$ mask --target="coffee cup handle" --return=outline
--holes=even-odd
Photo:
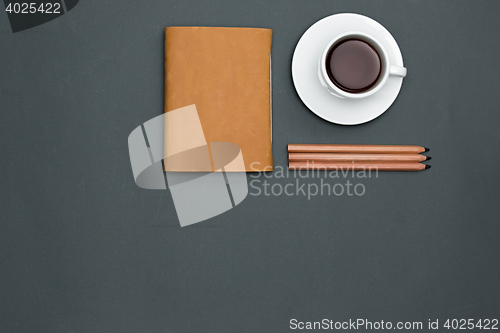
[[[407,69],[404,67],[400,66],[396,66],[392,65],[394,66],[390,66],[390,72],[389,70],[390,75],[404,77],[407,75]]]

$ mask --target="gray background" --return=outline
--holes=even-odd
[[[422,321],[452,318],[500,318],[499,157],[500,23],[500,1],[228,1],[83,1],[68,14],[40,26],[13,35],[5,13],[0,15],[0,332],[289,332],[289,320],[313,321],[328,318],[336,321],[363,318],[374,321]],[[286,165],[286,143],[340,143],[417,144],[431,147],[432,169],[416,173],[383,173],[376,179],[362,180],[367,190],[364,196],[319,197],[249,196],[240,206],[224,214],[191,227],[180,228],[169,191],[142,190],[134,184],[128,155],[127,136],[136,126],[163,112],[163,28],[172,25],[245,26],[273,28],[274,165]],[[368,124],[352,127],[337,126],[319,119],[302,104],[293,87],[290,70],[294,47],[303,32],[318,19],[343,11],[364,14],[383,24],[399,43],[408,72],[398,99],[385,114]],[[289,180],[271,178],[270,183],[286,184]]]

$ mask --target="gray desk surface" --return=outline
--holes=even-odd
[[[500,314],[499,133],[500,49],[500,1],[221,1],[82,1],[71,12],[49,23],[13,34],[5,14],[0,14],[0,277],[0,332],[289,332],[291,319],[302,321],[365,319],[373,321],[423,321],[426,328],[428,320],[499,318]],[[431,147],[432,169],[417,173],[383,173],[377,178],[361,180],[366,188],[364,196],[318,196],[310,200],[303,196],[249,196],[239,207],[193,227],[179,228],[170,192],[142,190],[133,181],[127,147],[127,135],[141,123],[163,112],[163,27],[172,25],[245,26],[273,28],[273,64],[274,156],[276,165],[286,165],[286,143],[349,143],[418,144]],[[294,89],[290,72],[292,54],[297,40],[312,23],[326,16],[343,12],[362,13],[382,23],[397,39],[409,72],[398,98],[388,112],[368,124],[352,127],[333,125],[318,118],[302,104]],[[270,183],[286,184],[287,179],[270,179]]]

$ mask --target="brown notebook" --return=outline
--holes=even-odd
[[[245,171],[272,171],[271,118],[271,94],[270,61],[272,30],[255,28],[187,27],[166,27],[165,32],[165,113],[190,105],[195,104],[207,142],[229,142],[237,144],[241,149],[245,166]],[[167,124],[165,131],[170,131]]]

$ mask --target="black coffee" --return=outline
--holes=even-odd
[[[375,85],[379,78],[381,73],[382,63],[379,55],[375,48],[365,41],[357,39],[348,39],[337,44],[332,47],[326,57],[326,67],[329,78],[338,88],[347,92],[354,93],[358,93],[366,91]]]

